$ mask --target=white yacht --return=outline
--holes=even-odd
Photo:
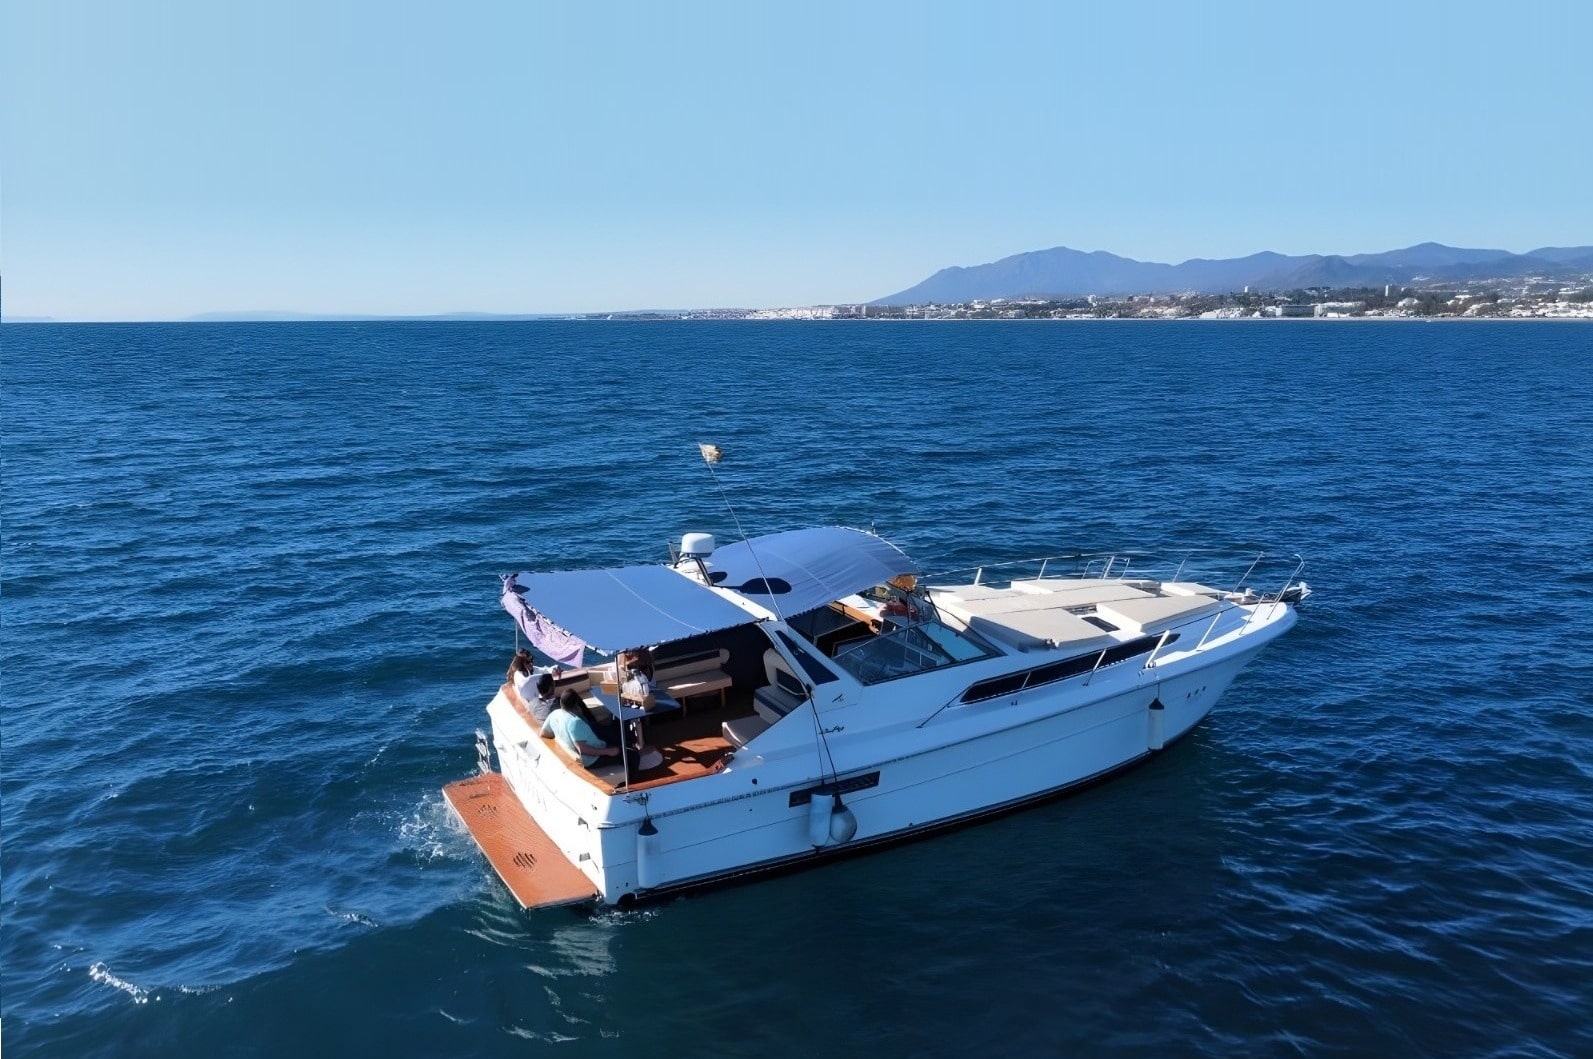
[[[445,786],[444,794],[516,899],[527,908],[592,900],[612,904],[833,856],[1015,807],[1104,777],[1164,748],[1200,722],[1248,660],[1296,622],[1296,604],[1309,590],[1294,571],[1270,594],[1243,587],[1256,563],[1228,589],[1201,583],[1183,563],[1162,578],[1120,556],[1038,561],[929,582],[899,548],[869,532],[832,526],[772,534],[718,547],[708,534],[687,534],[666,564],[584,571],[513,574],[504,578],[502,600],[521,634],[551,663],[559,691],[575,691],[595,719],[617,719],[619,752],[591,764],[541,732],[530,685],[507,681],[487,706],[492,737],[478,731],[481,774]]]

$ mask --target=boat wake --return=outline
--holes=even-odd
[[[473,844],[442,796],[434,794],[423,799],[408,817],[400,821],[397,828],[397,835],[404,850],[422,864],[451,859],[470,860],[474,849]]]

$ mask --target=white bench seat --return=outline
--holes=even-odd
[[[728,662],[729,652],[722,648],[675,660],[665,660],[656,665],[653,682],[685,707],[686,699],[718,692],[721,706],[725,704],[727,691],[732,685],[732,678],[721,668]]]

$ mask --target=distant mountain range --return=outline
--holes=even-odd
[[[919,284],[870,304],[893,306],[1040,296],[1122,295],[1178,292],[1227,293],[1249,287],[1254,291],[1289,290],[1311,287],[1346,287],[1419,284],[1593,273],[1593,246],[1540,248],[1521,255],[1498,249],[1464,249],[1431,242],[1376,254],[1291,256],[1268,252],[1232,259],[1192,259],[1176,265],[1133,260],[1102,251],[1085,252],[1063,247],[1018,254],[984,265],[944,268]]]

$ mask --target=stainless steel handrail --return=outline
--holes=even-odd
[[[1147,670],[1153,668],[1156,656],[1165,644],[1168,638],[1173,633],[1173,628],[1171,627],[1164,631],[1156,646],[1141,668]]]
[[[1132,576],[1140,580],[1170,582],[1192,579],[1204,584],[1221,585],[1229,582],[1220,571],[1244,563],[1244,572],[1232,584],[1231,593],[1254,592],[1266,600],[1270,594],[1244,588],[1260,570],[1262,577],[1275,561],[1271,552],[1220,548],[1209,548],[1167,553],[1151,551],[1073,552],[948,570],[922,575],[919,580],[929,586],[936,582],[951,583],[972,573],[972,584],[1021,580],[1024,568],[1035,571],[1034,581],[1061,581],[1074,578],[1096,578],[1104,580],[1127,580]],[[1285,582],[1283,592],[1294,586],[1304,565],[1303,557],[1294,552],[1295,570]],[[1072,572],[1056,573],[1059,564],[1071,564]]]

